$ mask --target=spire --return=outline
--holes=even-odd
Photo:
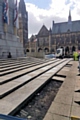
[[[71,22],[71,11],[69,10],[68,22]]]
[[[50,26],[49,33],[52,33],[51,27]]]

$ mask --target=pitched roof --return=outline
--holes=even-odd
[[[71,23],[67,22],[58,23],[54,23],[52,27],[52,33],[63,33],[68,31],[69,29],[71,32],[75,32],[80,31],[80,20],[76,21],[72,21]]]
[[[43,25],[40,30],[38,34],[38,36],[45,36],[49,35],[49,30],[45,27],[47,26]]]

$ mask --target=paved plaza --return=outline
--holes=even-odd
[[[50,107],[44,119],[45,120],[79,120],[80,118],[80,104],[77,103],[80,102],[80,92],[76,92],[74,91],[79,91],[80,89],[80,78],[77,67],[78,67],[78,61],[73,61],[73,63],[69,71],[67,73],[66,71],[67,77],[66,76],[65,80],[61,80],[64,81],[58,92],[58,93],[55,98]],[[65,72],[63,70],[63,76]],[[62,74],[62,70],[60,73]]]

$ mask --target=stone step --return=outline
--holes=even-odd
[[[56,67],[57,64],[61,64],[59,63],[65,61],[65,59],[63,60],[58,60],[54,61],[51,63],[44,63],[44,64],[31,67],[24,70],[18,71],[14,73],[13,73],[3,76],[0,77],[1,78],[0,83],[1,84],[3,84],[10,81],[22,76],[34,71],[40,69],[41,68],[45,69],[42,67],[46,67],[50,64],[53,64],[53,62]]]
[[[53,68],[54,66],[60,64],[58,63],[62,63],[60,62],[62,61],[58,62],[52,64],[41,68],[30,73],[28,73],[28,74],[16,79],[5,84],[1,85],[0,90],[0,98],[4,97],[6,95],[11,93],[9,92],[11,92],[17,89],[26,83],[30,82],[31,80],[37,77],[42,74],[45,74],[45,72]]]
[[[16,62],[11,64],[9,63],[5,65],[1,65],[0,68],[4,68],[14,66],[24,64],[27,62],[28,63],[32,62],[30,61],[26,60],[28,61],[18,62],[14,61]]]
[[[40,76],[36,78],[32,81],[26,84],[20,88],[13,92],[7,96],[0,100],[0,113],[7,114],[5,115],[9,114],[13,115],[15,113],[23,106],[23,104],[27,103],[30,99],[32,97],[44,86],[55,73],[69,62],[69,60],[67,60],[61,63],[62,64],[56,65],[58,66],[51,69],[44,74],[43,74]]]
[[[46,60],[46,61],[36,62],[38,61],[32,62],[22,63],[18,65],[16,63],[15,66],[13,66],[2,68],[1,67],[0,72],[6,71],[12,69],[13,69],[27,65],[29,65],[39,63],[44,63],[45,62],[45,63],[49,61],[52,61],[50,60]],[[52,59],[53,62],[55,59]]]
[[[34,66],[35,68],[35,66],[43,64],[43,65],[47,65],[57,61],[58,60],[54,60],[46,63],[37,63],[36,61],[36,64],[29,65],[22,67],[14,69],[13,68],[10,70],[1,72],[0,75],[1,76],[13,73],[21,70],[25,70],[26,69]]]
[[[62,76],[66,77],[69,70],[68,70],[63,69],[59,71],[56,75],[61,76]]]
[[[27,58],[22,60],[18,59],[12,60],[8,61],[10,60],[5,60],[5,62],[3,61],[2,63],[0,60],[0,65],[4,65],[11,64],[15,63],[15,60],[18,64],[18,62],[22,62],[29,61],[29,58]]]
[[[12,69],[13,69],[24,66],[28,65],[35,64],[35,62],[26,62],[28,63],[24,63],[16,64],[11,66],[5,67],[0,69],[0,72],[6,71]],[[43,63],[41,62],[36,62],[39,63]]]
[[[0,71],[1,72],[13,69],[20,67],[23,67],[27,65],[32,65],[30,66],[35,65],[37,65],[45,62],[41,61],[41,62],[34,61],[36,62],[32,62],[22,63],[21,64],[9,67],[5,68],[7,67],[3,68],[1,68]],[[50,60],[46,60],[45,63],[49,61]],[[51,60],[54,61],[56,59]]]
[[[16,62],[16,59],[15,62],[11,64],[12,63],[9,63],[5,65],[1,64],[0,67],[1,68],[3,68],[13,66],[20,65],[22,63],[27,63],[25,62],[29,63],[34,62],[32,61],[37,62],[35,61],[40,62],[42,61],[34,60],[29,60]],[[44,62],[43,60],[42,62]]]
[[[65,78],[61,77],[55,76],[51,79],[58,81],[64,82]]]

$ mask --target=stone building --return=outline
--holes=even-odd
[[[14,0],[9,0],[9,4],[8,2],[9,6],[9,13],[8,11],[9,15],[9,24],[4,23],[3,18],[2,20],[3,14],[3,2],[5,1],[1,0],[0,1],[0,58],[6,58],[8,55],[10,53],[12,57],[19,57],[24,55],[23,52],[23,46],[20,42],[20,40],[18,36],[16,35],[18,34],[15,34],[13,21],[14,21],[13,17],[14,15]]]
[[[29,38],[26,44],[26,52],[37,52],[37,45],[38,47],[37,42],[37,36],[36,35],[32,35],[30,39]]]
[[[18,34],[20,38],[20,40],[23,44],[23,45],[25,49],[25,46],[28,40],[28,11],[27,13],[26,8],[24,0],[20,0],[19,5],[19,27],[20,25],[19,29]]]
[[[37,50],[38,52],[43,51],[46,53],[47,52],[51,53],[51,52],[55,53],[57,48],[63,48],[65,49],[65,53],[68,54],[68,53],[71,54],[74,52],[72,51],[80,50],[80,20],[74,21],[72,21],[71,14],[70,10],[69,13],[68,20],[67,22],[57,23],[56,24],[53,20],[52,29],[50,27],[50,30],[47,29],[45,25],[43,25],[39,32],[36,36],[37,40]],[[30,49],[28,46],[27,49]]]

